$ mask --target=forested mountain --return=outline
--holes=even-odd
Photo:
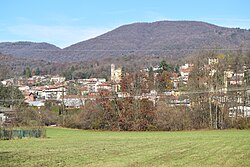
[[[183,56],[193,52],[197,49],[210,48],[235,48],[239,46],[250,39],[250,31],[234,28],[225,28],[202,22],[186,21],[159,21],[161,22],[147,23],[136,23],[122,26],[114,30],[95,38],[75,44],[63,50],[69,51],[74,59],[77,58],[81,59],[84,58],[91,58],[112,56],[131,55],[129,54],[142,55],[154,55],[177,56]]]
[[[230,49],[239,47],[250,41],[250,31],[237,28],[229,28],[221,27],[203,22],[189,21],[158,21],[160,22],[146,23],[136,23],[122,26],[97,37],[81,42],[72,45],[63,49],[61,49],[53,45],[46,43],[18,42],[12,43],[8,42],[0,43],[0,52],[12,55],[19,58],[41,59],[46,61],[65,62],[76,62],[88,60],[98,60],[106,58],[117,58],[125,55],[140,56],[149,56],[182,57],[201,49],[206,49],[210,48],[214,49],[223,48],[223,49],[228,48]]]
[[[60,52],[61,49],[57,47],[54,45],[47,43],[24,42],[4,42],[0,43],[0,52],[4,54],[7,54],[12,55],[18,58],[26,58],[40,60],[49,60],[53,59],[58,52]]]

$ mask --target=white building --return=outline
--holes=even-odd
[[[73,95],[69,95],[65,96],[63,100],[64,104],[67,108],[79,108],[85,105],[85,98],[83,96]]]
[[[51,77],[50,82],[52,82],[56,84],[64,83],[63,82],[67,79],[64,77],[56,76],[52,76],[54,77]]]
[[[29,91],[30,89],[30,87],[28,86],[21,86],[17,88],[19,89],[19,90],[23,92],[25,91]]]
[[[183,81],[187,82],[188,80],[189,75],[192,70],[193,64],[185,64],[181,66],[179,70],[181,77]]]
[[[13,85],[14,83],[14,79],[12,77],[11,79],[7,79],[0,82],[5,86]]]
[[[44,98],[46,100],[60,100],[63,95],[66,95],[66,88],[63,86],[57,86],[51,85],[49,86],[48,86],[43,90],[41,95],[43,99]]]
[[[209,66],[210,65],[214,65],[218,64],[219,60],[218,62],[218,58],[209,58],[208,61]]]
[[[42,101],[29,101],[31,102],[27,102],[29,106],[32,106],[40,108],[40,107],[45,106],[45,103]]]
[[[233,107],[229,108],[229,117],[236,117],[236,112],[237,114],[237,116],[240,117],[250,117],[250,107],[246,106],[235,106],[237,107]]]

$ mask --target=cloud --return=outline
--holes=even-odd
[[[56,45],[63,48],[64,47],[68,46],[77,42],[89,39],[95,37],[104,33],[110,30],[109,28],[96,28],[88,27],[66,26],[50,26],[46,25],[26,24],[22,24],[24,25],[19,25],[8,27],[6,31],[11,34],[14,35],[18,36],[19,40],[32,40],[38,42],[48,42]]]

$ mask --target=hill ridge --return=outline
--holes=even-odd
[[[72,62],[76,61],[93,60],[103,58],[119,57],[125,55],[144,56],[151,56],[151,55],[180,57],[188,55],[198,48],[200,49],[205,48],[209,49],[220,48],[238,48],[246,42],[250,41],[250,31],[245,29],[221,27],[216,25],[200,21],[158,21],[156,22],[141,22],[123,25],[115,29],[94,38],[79,42],[62,49],[51,44],[45,43],[34,43],[30,42],[8,43],[8,48],[6,43],[0,43],[0,52],[18,57],[38,59],[61,62],[65,62],[69,61]],[[19,45],[23,46],[27,43],[27,47],[22,47],[22,49],[15,49],[20,47]]]

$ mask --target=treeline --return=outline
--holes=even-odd
[[[110,100],[105,100],[96,105],[89,106],[78,113],[72,113],[67,115],[64,124],[64,126],[72,128],[89,129],[110,130],[133,131],[148,131],[152,130],[169,131],[183,130],[202,129],[209,128],[209,115],[206,113],[193,110],[187,107],[170,107],[164,102],[154,107],[152,102],[147,100],[136,100],[127,98],[129,99],[123,99],[108,101]],[[247,124],[243,123],[236,128],[246,128]],[[228,124],[224,127],[229,128],[236,127],[235,125]],[[227,123],[230,123],[229,119]]]
[[[17,117],[13,126],[28,126],[51,125],[57,125],[70,128],[97,130],[127,131],[169,131],[203,129],[210,129],[210,118],[208,110],[194,108],[175,106],[177,107],[171,107],[163,101],[156,106],[154,106],[152,102],[147,100],[135,100],[131,98],[127,98],[125,99],[99,99],[98,103],[93,103],[89,102],[83,109],[79,109],[67,110],[59,116],[59,111],[51,109],[51,105],[39,110],[32,108],[27,108],[17,112]],[[223,119],[223,124],[219,129],[234,128],[242,129],[250,128],[250,122],[249,118],[239,118],[233,121],[225,112]]]

